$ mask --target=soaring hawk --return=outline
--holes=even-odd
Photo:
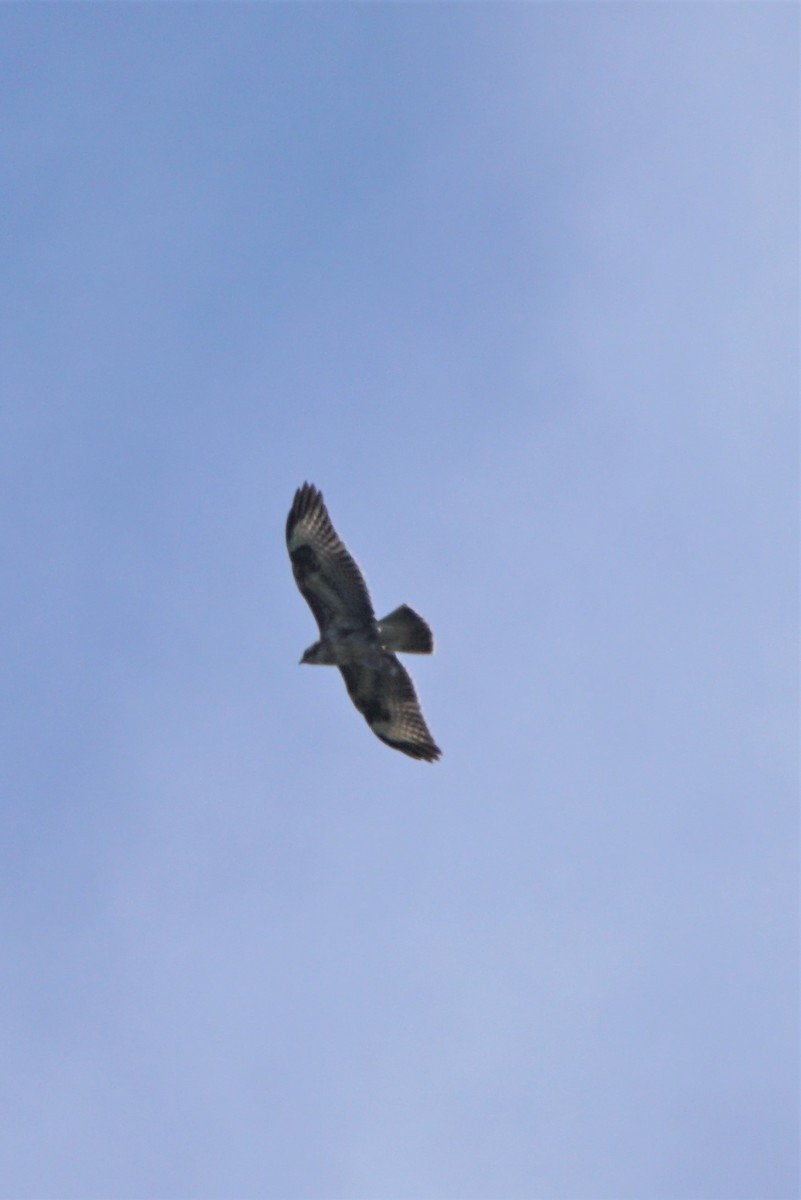
[[[322,637],[305,651],[300,663],[338,666],[352,700],[378,738],[386,744],[414,758],[431,762],[438,759],[441,753],[426,726],[411,679],[394,652],[432,653],[434,640],[426,622],[405,604],[377,622],[363,575],[333,528],[320,491],[306,482],[296,492],[287,520],[286,539],[295,580],[317,622]]]

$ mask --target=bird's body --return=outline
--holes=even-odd
[[[307,483],[297,490],[287,521],[286,538],[295,581],[316,618],[322,637],[305,651],[301,663],[338,666],[343,676],[349,695],[376,735],[388,745],[418,759],[434,761],[441,755],[423,719],[412,681],[394,652],[432,653],[434,641],[427,623],[405,604],[378,622],[361,572],[333,528],[319,490]]]

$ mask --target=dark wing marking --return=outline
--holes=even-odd
[[[356,664],[341,665],[340,669],[350,697],[377,737],[390,746],[414,758],[432,762],[440,757],[441,752],[434,742],[424,720],[412,681],[405,669],[393,654],[383,653],[380,668]]]
[[[357,627],[370,624],[374,618],[373,608],[364,579],[358,567],[333,528],[320,491],[312,485],[305,483],[296,492],[287,520],[286,538],[294,576],[298,587],[311,609],[323,636],[333,621],[344,619]]]

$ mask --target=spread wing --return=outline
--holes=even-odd
[[[286,537],[294,577],[298,587],[311,609],[323,636],[332,623],[343,619],[357,626],[370,624],[375,617],[366,585],[360,570],[333,528],[320,491],[312,485],[305,483],[296,492],[287,520]]]
[[[380,667],[376,668],[359,664],[347,664],[340,667],[350,697],[377,737],[390,746],[412,757],[432,762],[437,760],[441,754],[425,723],[411,678],[396,657],[390,653],[382,653]]]

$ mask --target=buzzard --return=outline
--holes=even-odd
[[[305,651],[300,663],[338,666],[351,699],[378,738],[390,746],[414,758],[431,762],[438,759],[441,753],[426,726],[411,679],[394,652],[432,653],[434,640],[426,622],[405,604],[377,622],[363,575],[332,526],[321,492],[307,482],[297,490],[287,519],[286,539],[295,580],[317,622],[322,637]]]

